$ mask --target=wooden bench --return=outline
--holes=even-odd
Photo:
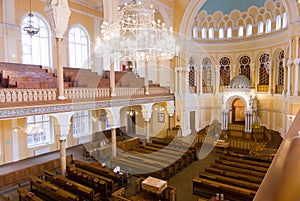
[[[46,170],[44,176],[45,174],[45,180],[69,192],[72,192],[78,196],[83,200],[100,201],[100,193],[95,193],[94,189],[90,188],[78,183],[68,179],[60,175],[59,175],[52,171]]]
[[[35,193],[40,197],[43,199],[48,200],[63,201],[61,200],[79,201],[80,199],[79,197],[54,185],[48,182],[36,177],[32,177],[30,183],[30,187],[31,191]]]
[[[233,178],[224,176],[221,175],[204,172],[203,172],[199,174],[200,179],[201,178],[203,178],[211,180],[218,181],[224,183],[230,184],[236,186],[242,187],[248,189],[257,191],[260,185],[256,183],[246,181]]]
[[[252,170],[250,171],[255,171],[265,173],[267,172],[268,168],[264,167],[263,167],[252,165],[247,164],[239,162],[235,162],[227,160],[222,160],[216,159],[215,162],[221,164],[229,166],[234,167],[245,169]]]
[[[220,159],[235,162],[246,164],[258,166],[262,167],[269,168],[270,164],[271,163],[265,162],[261,162],[245,158],[240,158],[229,156],[220,156]]]
[[[239,173],[247,175],[251,175],[259,177],[264,178],[265,174],[266,173],[259,172],[252,170],[245,169],[236,167],[233,167],[229,165],[225,165],[217,163],[213,163],[212,165],[211,163],[211,167],[212,167],[216,168],[230,171]]]
[[[42,201],[44,200],[39,197],[34,193],[23,188],[19,187],[17,190],[19,197],[19,201]],[[2,199],[2,198],[0,199],[1,201]],[[5,201],[4,199],[3,201]]]
[[[193,179],[193,192],[195,195],[199,195],[207,197],[211,197],[213,194],[214,196],[216,191],[225,195],[227,199],[234,201],[242,201],[240,200],[247,201],[252,201],[256,193],[256,191],[251,190],[226,184],[220,182],[208,180],[203,178],[195,177]]]
[[[263,179],[264,178],[251,175],[247,175],[240,173],[234,172],[212,167],[209,167],[205,168],[205,171],[211,173],[218,174],[234,178],[242,180],[247,180],[245,181],[253,182],[259,184],[262,182]]]

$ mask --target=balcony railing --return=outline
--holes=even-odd
[[[50,101],[57,100],[57,89],[53,88],[41,89],[23,89],[12,88],[8,89],[0,89],[0,103],[26,102]],[[110,97],[110,88],[68,88],[64,89],[65,99],[97,99],[106,98]],[[121,87],[116,89],[116,97],[123,97],[144,95],[145,91],[143,87],[141,88],[129,88]],[[150,95],[155,95],[168,94],[170,89],[162,87],[150,87]]]

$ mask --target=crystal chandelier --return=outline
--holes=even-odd
[[[155,60],[157,59],[162,60],[171,59],[175,54],[175,40],[173,36],[173,30],[171,26],[168,30],[163,22],[159,19],[155,20],[155,10],[151,4],[150,9],[146,8],[141,2],[131,1],[130,3],[126,3],[122,9],[118,7],[118,20],[110,24],[110,23],[104,21],[101,27],[102,47],[104,52],[110,52],[112,57],[127,61],[134,60]]]
[[[35,25],[33,20],[31,19],[34,17],[31,10],[31,0],[30,1],[30,11],[28,15],[28,19],[29,17],[28,21],[23,28],[23,30],[31,36],[32,36],[38,33],[40,29],[37,25]]]
[[[44,133],[44,131],[41,127],[40,129],[36,124],[32,125],[29,125],[25,130],[25,132],[29,135],[40,135]]]

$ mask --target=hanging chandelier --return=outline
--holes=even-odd
[[[30,11],[27,18],[28,18],[28,21],[23,28],[24,31],[31,36],[32,36],[38,33],[40,29],[35,23],[35,20],[34,22],[33,17],[34,17],[31,10],[31,0],[30,1]]]
[[[155,60],[157,59],[162,60],[171,59],[175,54],[175,40],[173,36],[173,29],[171,26],[168,30],[163,22],[159,19],[155,20],[155,10],[151,4],[149,9],[144,6],[140,0],[137,4],[135,0],[130,2],[125,4],[122,8],[118,7],[118,20],[112,23],[104,22],[101,26],[101,34],[103,51],[109,52],[112,57],[127,61],[138,60]]]

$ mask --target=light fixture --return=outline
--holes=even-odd
[[[29,135],[40,135],[44,133],[44,130],[40,128],[35,124],[30,124],[25,130],[25,132]]]
[[[138,114],[138,112],[134,110],[133,110],[131,107],[129,111],[127,111],[127,114],[132,117],[133,116]]]
[[[104,21],[101,27],[101,40],[102,38],[101,50],[110,54],[114,58],[118,58],[121,60],[129,61],[136,60],[164,60],[173,58],[175,54],[175,40],[173,36],[173,29],[171,26],[168,30],[164,23],[159,19],[155,20],[155,13],[156,11],[151,4],[149,9],[144,6],[142,2],[131,1],[130,3],[126,3],[122,8],[118,7],[118,18],[115,22],[111,23]]]
[[[28,21],[23,28],[24,31],[31,36],[32,36],[38,33],[40,29],[35,23],[32,19],[34,17],[31,10],[31,0],[29,0],[30,4],[30,11],[27,18],[28,18]]]

